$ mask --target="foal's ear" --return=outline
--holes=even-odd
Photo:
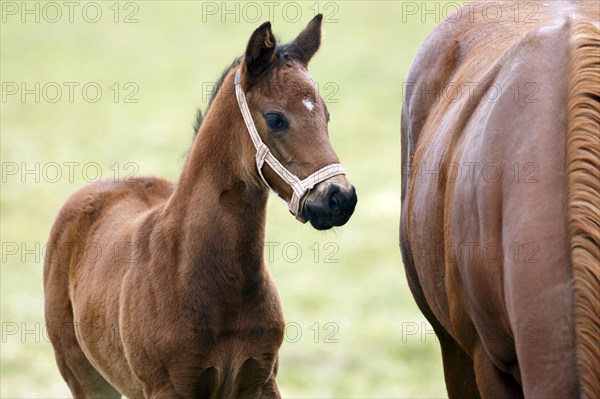
[[[269,65],[273,61],[276,44],[276,40],[272,32],[270,22],[266,22],[254,31],[249,41],[244,58],[245,68],[250,78],[255,77],[262,73]]]
[[[320,46],[322,34],[321,30],[323,15],[319,14],[312,19],[304,30],[296,37],[292,43],[300,52],[296,56],[306,65],[307,65]]]

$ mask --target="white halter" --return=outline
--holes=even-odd
[[[331,164],[324,167],[315,172],[302,181],[282,165],[275,157],[261,139],[258,133],[250,112],[245,95],[240,83],[240,69],[238,69],[235,76],[234,82],[237,100],[240,110],[253,143],[256,149],[256,165],[259,174],[265,184],[270,187],[262,173],[262,168],[265,162],[270,166],[272,170],[284,180],[292,189],[293,193],[288,205],[291,213],[299,220],[304,223],[307,221],[302,217],[301,212],[300,202],[304,195],[317,184],[334,176],[338,175],[345,174],[343,166],[338,163]]]

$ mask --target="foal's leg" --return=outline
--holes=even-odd
[[[68,385],[72,393],[74,398],[121,398],[121,394],[106,381],[91,364],[83,352],[76,339],[74,326],[71,312],[70,308],[56,308],[47,311],[47,318],[48,332],[53,345],[58,366],[61,373]]]
[[[56,359],[60,371],[75,398],[121,398],[121,394],[106,381],[91,364],[82,350],[76,338],[75,325],[73,321],[73,313],[68,291],[68,273],[64,270],[68,265],[68,253],[49,253],[44,273],[45,293],[45,316],[48,334],[54,349]]]

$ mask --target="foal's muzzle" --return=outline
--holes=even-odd
[[[315,188],[308,196],[304,205],[304,217],[309,220],[312,226],[319,230],[325,230],[335,226],[342,226],[347,222],[353,213],[357,202],[357,197],[355,189],[351,184],[340,184],[334,181],[328,180],[319,184]]]

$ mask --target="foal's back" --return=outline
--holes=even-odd
[[[132,233],[135,222],[141,220],[149,211],[159,211],[159,207],[167,200],[173,191],[174,184],[164,179],[148,177],[119,181],[101,180],[83,187],[72,194],[61,209],[56,219],[50,234],[50,242],[55,245],[49,245],[49,253],[47,257],[46,270],[53,262],[53,256],[68,248],[77,251],[83,251],[83,260],[94,263],[109,255],[116,255],[111,259],[115,264],[119,263],[121,253],[126,249],[114,247],[111,254],[102,253],[99,249],[99,235],[103,235],[105,231],[109,231],[114,240],[126,238]],[[70,268],[71,274],[76,272],[77,262]],[[125,246],[123,241],[120,246]],[[72,260],[77,260],[75,255]]]

